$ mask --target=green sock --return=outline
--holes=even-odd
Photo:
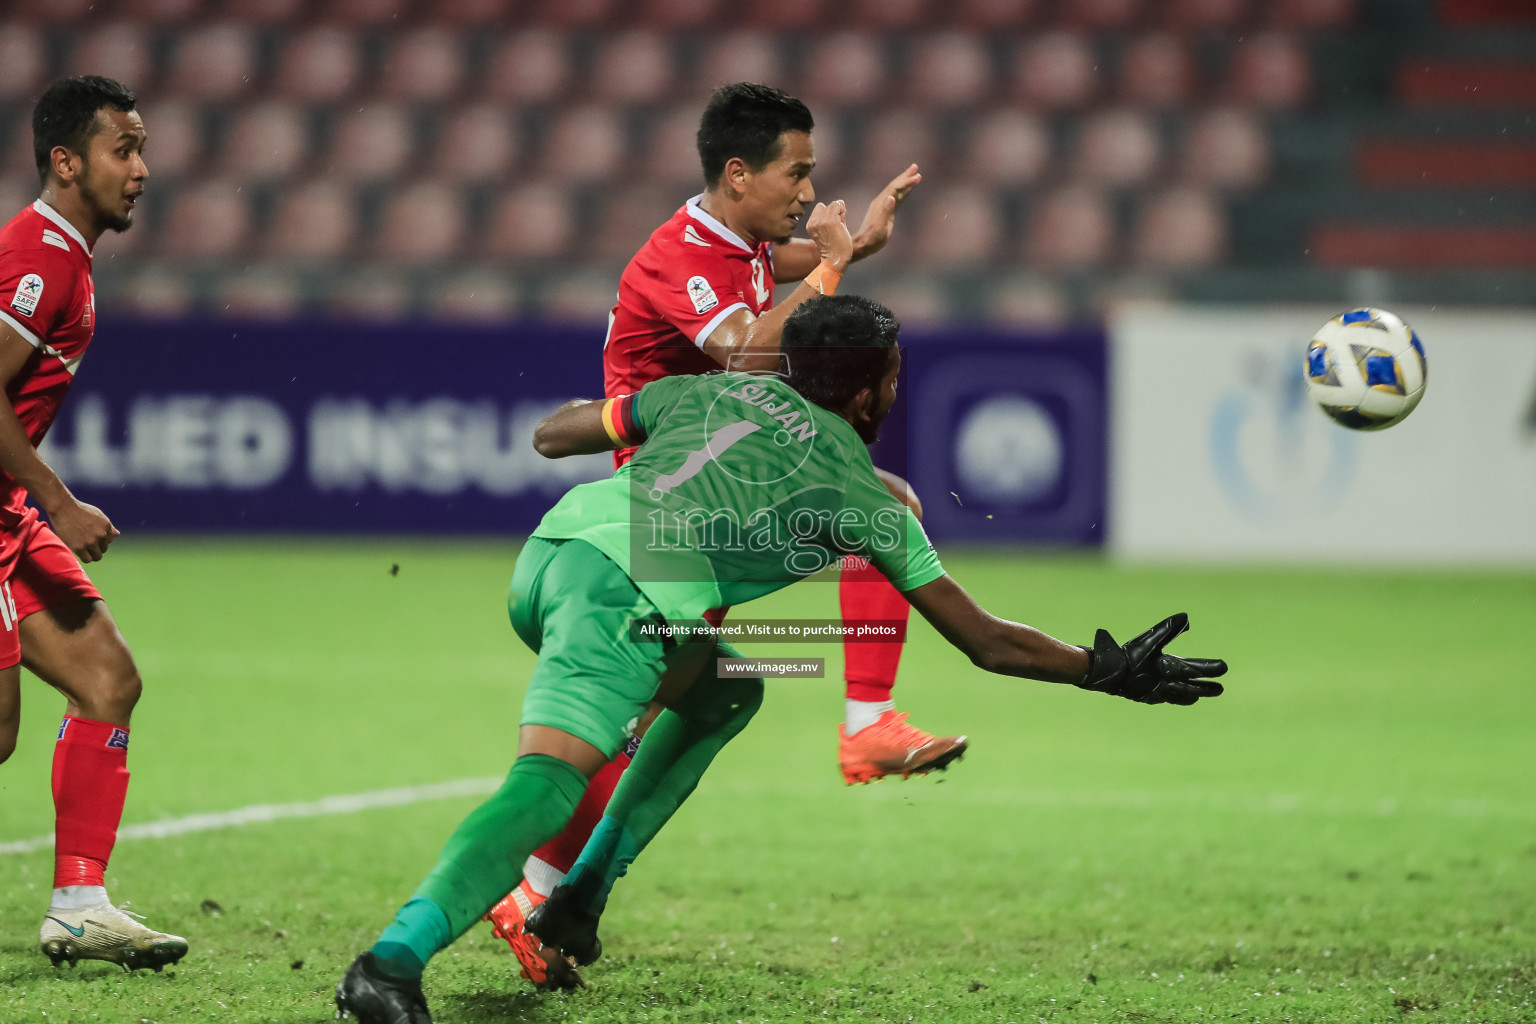
[[[663,711],[650,726],[630,766],[625,771],[602,818],[564,882],[574,888],[582,905],[596,915],[602,912],[613,885],[691,793],[715,756],[748,723],[762,702],[763,685],[760,679],[715,680],[713,672],[698,681],[676,711]]]
[[[419,976],[426,962],[470,928],[490,907],[519,883],[525,858],[559,832],[570,817],[588,782],[584,775],[567,762],[545,755],[534,754],[518,758],[500,789],[462,822],[447,842],[438,863],[372,949],[383,971],[403,977]]]

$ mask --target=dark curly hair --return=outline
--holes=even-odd
[[[788,362],[787,382],[807,400],[833,411],[841,411],[863,388],[877,388],[890,366],[890,349],[896,345],[900,326],[890,309],[870,299],[856,295],[814,297],[792,312],[783,325],[780,346]]]

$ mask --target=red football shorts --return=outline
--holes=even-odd
[[[17,522],[15,526],[0,531],[0,629],[0,669],[10,668],[21,661],[19,622],[36,611],[82,599],[99,599],[100,595],[75,556],[39,516],[37,510],[30,507],[18,513],[7,508],[5,518]]]

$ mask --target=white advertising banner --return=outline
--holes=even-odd
[[[1428,353],[1426,397],[1406,420],[1381,432],[1353,432],[1326,418],[1305,396],[1305,345],[1320,326],[1343,309],[1315,307],[1122,307],[1111,322],[1110,546],[1118,555],[1139,560],[1211,560],[1379,565],[1467,564],[1536,565],[1536,313],[1436,311],[1403,305],[1392,308],[1416,330]]]

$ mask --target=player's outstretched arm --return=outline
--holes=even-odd
[[[119,532],[100,509],[77,500],[36,451],[10,402],[0,400],[0,468],[19,483],[47,514],[51,527],[81,562],[93,562],[100,559]],[[37,350],[10,326],[0,323],[0,379],[7,387]]]
[[[603,400],[571,399],[542,420],[535,429],[533,446],[540,455],[552,459],[576,455],[601,453],[624,447],[604,424],[604,412],[609,404]]]
[[[1163,648],[1189,625],[1183,612],[1170,617],[1121,647],[1102,628],[1092,649],[1072,646],[1026,625],[998,618],[985,610],[947,575],[905,593],[909,601],[946,639],[986,671],[1078,686],[1145,703],[1193,704],[1202,697],[1220,696],[1223,686],[1209,678],[1225,674],[1228,666],[1218,659],[1188,659],[1164,653]]]
[[[830,204],[817,204],[806,224],[819,260],[790,295],[764,314],[755,318],[746,310],[737,311],[717,326],[705,341],[702,349],[726,370],[755,372],[774,371],[779,368],[779,345],[785,319],[801,304],[819,295],[833,293],[851,258],[853,242],[846,225],[846,207],[840,200]]]
[[[890,239],[894,229],[896,212],[922,177],[916,164],[912,164],[890,182],[870,204],[862,224],[852,236],[853,247],[849,263],[859,261],[880,251]],[[774,277],[777,284],[801,279],[811,273],[821,259],[820,251],[813,239],[794,239],[774,246]]]

